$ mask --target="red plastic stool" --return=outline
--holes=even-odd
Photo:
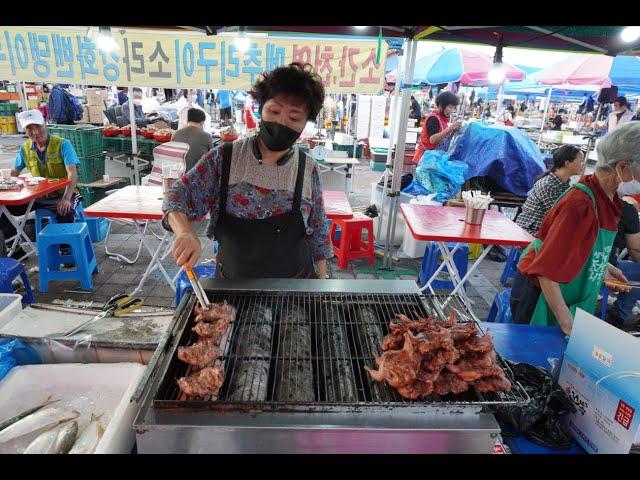
[[[338,269],[347,269],[350,260],[364,257],[369,259],[369,263],[372,267],[375,261],[373,223],[373,219],[363,214],[355,212],[352,218],[346,219],[334,219],[331,228],[330,234],[333,245],[334,254],[338,257]],[[368,238],[365,243],[362,239],[362,230],[368,231]],[[340,230],[340,239],[337,239],[335,234],[339,226]]]

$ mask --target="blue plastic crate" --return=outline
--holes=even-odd
[[[85,221],[86,221],[92,243],[97,243],[105,238],[110,225],[110,221],[106,218],[86,217]]]

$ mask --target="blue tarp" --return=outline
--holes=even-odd
[[[478,122],[465,126],[461,132],[450,156],[451,160],[464,162],[470,166],[465,173],[465,180],[476,177],[489,177],[506,190],[518,196],[525,196],[533,185],[535,177],[546,170],[541,152],[525,133],[513,127],[491,126]]]

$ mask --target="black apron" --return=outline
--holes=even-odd
[[[249,219],[237,218],[227,214],[226,210],[232,155],[232,143],[224,143],[223,160],[220,194],[219,217],[214,230],[214,235],[219,244],[216,273],[216,278],[234,279],[245,278],[317,278],[309,244],[305,239],[306,229],[300,208],[306,160],[306,153],[300,156],[291,212],[263,219]]]

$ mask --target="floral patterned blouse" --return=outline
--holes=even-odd
[[[263,165],[257,159],[252,137],[234,141],[226,211],[232,217],[250,219],[264,219],[291,211],[297,170],[298,151],[294,152],[282,165],[274,166]],[[220,181],[222,173],[222,146],[218,146],[206,153],[193,168],[184,175],[165,196],[163,204],[163,225],[165,229],[170,230],[167,217],[168,212],[176,211],[185,213],[190,220],[202,219],[209,212],[210,220],[206,233],[208,238],[213,238],[213,232],[219,216],[219,203]],[[307,156],[304,185],[302,190],[301,211],[307,231],[306,239],[310,244],[314,261],[331,258],[333,251],[326,219],[320,178],[316,162],[311,157]]]

